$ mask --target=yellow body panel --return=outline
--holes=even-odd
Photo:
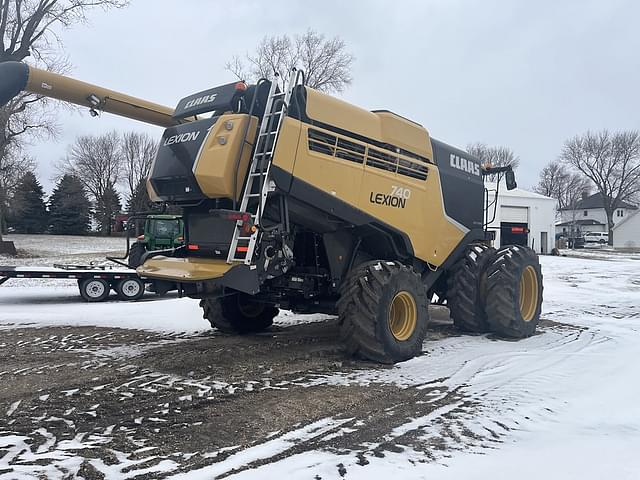
[[[137,273],[142,277],[149,277],[160,280],[165,279],[171,281],[201,281],[219,278],[228,272],[234,265],[227,264],[225,260],[193,257],[179,258],[161,256],[157,256],[148,260],[141,266],[137,268]]]
[[[354,207],[407,234],[413,247],[415,256],[434,265],[439,266],[444,262],[466,234],[465,230],[448,219],[444,210],[439,172],[436,165],[419,161],[387,150],[390,156],[394,155],[401,161],[409,161],[428,169],[426,180],[414,178],[368,165],[366,160],[371,150],[366,143],[303,124],[294,168],[288,171],[298,178],[318,189],[332,195]],[[308,129],[325,132],[335,137],[348,139],[352,144],[360,145],[366,152],[361,163],[340,158],[341,148],[335,147],[333,156],[309,150]],[[402,208],[376,203],[377,195],[399,196],[404,200]],[[380,147],[375,147],[375,151],[381,151]]]
[[[234,198],[234,177],[236,181],[235,195],[237,200],[241,198],[243,185],[251,156],[253,144],[244,141],[247,130],[246,139],[254,139],[256,135],[257,118],[244,114],[224,114],[212,126],[193,169],[196,180],[204,195],[210,198]],[[242,149],[242,156],[237,166],[237,162]],[[224,138],[224,145],[220,142]],[[235,175],[236,170],[241,173]],[[227,130],[230,125],[232,130]]]
[[[275,151],[273,158],[273,164],[289,172],[293,171],[297,150],[300,138],[301,128],[301,123],[297,120],[290,117],[285,117],[282,122]]]
[[[379,142],[388,143],[427,158],[432,159],[432,149],[427,130],[418,124],[390,112],[371,112],[358,107],[331,96],[306,87],[307,96],[306,113],[312,120],[343,129]]]

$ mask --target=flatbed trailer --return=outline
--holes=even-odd
[[[0,266],[0,285],[11,279],[40,278],[67,280],[72,279],[77,280],[80,293],[83,299],[89,302],[98,302],[106,300],[109,296],[111,290],[115,291],[121,300],[132,301],[140,299],[144,294],[146,284],[151,283],[155,292],[161,294],[171,289],[169,285],[163,285],[149,281],[137,274],[136,270],[113,265],[87,265],[55,264],[51,267]]]

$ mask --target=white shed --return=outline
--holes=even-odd
[[[501,182],[496,205],[492,203],[495,197],[496,184],[486,183],[489,204],[487,221],[491,221],[488,228],[496,232],[495,247],[510,244],[527,245],[539,253],[549,254],[555,245],[556,200],[551,198],[519,188],[509,191]],[[495,218],[492,219],[494,212],[495,205]]]
[[[617,222],[613,228],[613,244],[614,248],[640,248],[640,210],[628,216],[624,220]]]

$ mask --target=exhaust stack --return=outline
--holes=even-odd
[[[0,63],[0,106],[4,106],[22,91],[28,92],[90,108],[93,112],[102,111],[166,128],[190,121],[189,119],[176,119],[172,117],[174,109],[137,98],[51,72],[32,67],[22,62],[9,61]]]

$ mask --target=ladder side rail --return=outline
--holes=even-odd
[[[293,69],[283,92],[276,93],[277,81],[272,82],[265,110],[262,118],[259,132],[241,204],[241,211],[250,213],[256,226],[260,225],[268,194],[271,190],[269,178],[269,172],[283,120],[286,114],[292,93],[300,73]],[[248,244],[242,256],[237,254],[238,243],[240,239],[247,240],[247,237],[242,237],[241,233],[242,221],[237,221],[227,258],[227,262],[239,261],[245,264],[250,265],[260,231],[256,230],[248,238]],[[255,213],[248,211],[249,200],[255,196],[259,197]],[[253,194],[255,178],[259,178],[258,193]]]

